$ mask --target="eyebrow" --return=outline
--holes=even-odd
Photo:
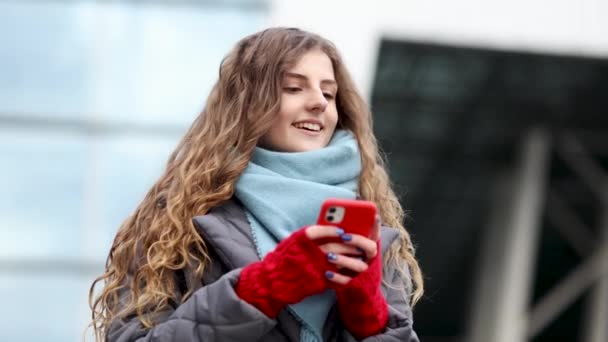
[[[309,79],[304,75],[298,73],[288,72],[284,75],[287,77],[290,77],[299,79],[307,81]],[[326,84],[330,85],[337,86],[337,82],[335,80],[331,79],[325,79],[321,81],[322,84]]]

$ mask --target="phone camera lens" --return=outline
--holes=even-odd
[[[326,218],[328,220],[326,221],[333,222],[334,218],[334,217],[330,215],[331,216],[327,216]]]
[[[331,207],[330,209],[329,207],[329,213],[335,213],[336,212],[336,208],[335,207]]]

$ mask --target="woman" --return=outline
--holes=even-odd
[[[408,233],[402,227],[403,211],[390,185],[372,130],[371,113],[356,89],[335,47],[323,37],[293,28],[272,28],[243,38],[221,63],[219,78],[202,111],[170,157],[165,171],[132,215],[121,225],[109,254],[105,272],[91,285],[90,302],[93,312],[93,325],[98,340],[119,341],[322,341],[418,341],[412,327],[411,306],[422,296],[422,278]],[[370,237],[348,234],[338,227],[313,225],[322,201],[328,197],[357,198],[374,202],[379,210],[378,222]],[[103,281],[103,287],[97,298],[94,294],[95,286]]]

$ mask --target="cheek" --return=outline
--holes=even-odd
[[[337,125],[338,119],[338,115],[337,110],[338,109],[334,108],[332,113],[328,119],[330,119],[327,121],[331,121],[333,127],[335,128]]]
[[[290,102],[284,95],[281,99],[280,106],[278,113],[276,115],[275,119],[274,126],[279,126],[283,123],[289,119],[289,114],[291,111],[290,106]]]
[[[282,113],[279,113],[271,129],[272,132],[273,130],[273,135],[277,136],[284,136],[288,131],[289,127],[291,124],[291,122],[287,116]]]
[[[279,129],[280,128],[284,128],[284,126],[290,125],[294,119],[292,114],[294,111],[290,108],[288,103],[282,102],[280,106],[280,109],[276,116],[275,121],[273,125],[273,128]]]
[[[298,107],[297,103],[293,99],[287,98],[288,99],[283,99],[281,102],[279,114],[278,113],[279,119],[277,120],[284,121],[292,121],[296,119],[295,117],[298,112]]]

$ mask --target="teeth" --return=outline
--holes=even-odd
[[[307,129],[313,131],[320,131],[321,129],[320,125],[319,124],[311,123],[297,123],[293,125],[297,128],[303,129],[301,128]]]

